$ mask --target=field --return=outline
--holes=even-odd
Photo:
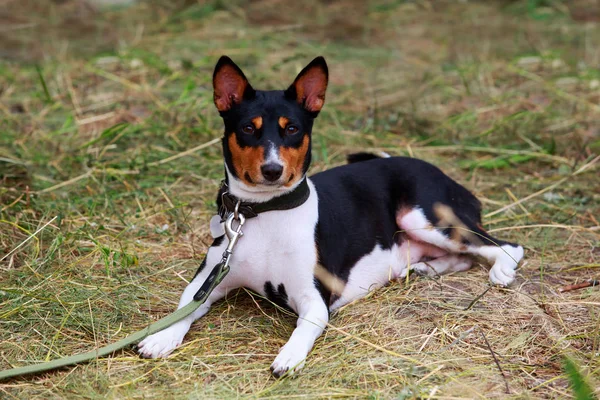
[[[83,352],[116,341],[171,312],[211,242],[208,225],[223,170],[220,142],[222,123],[212,103],[211,72],[220,54],[228,54],[243,68],[254,87],[273,90],[287,87],[302,67],[317,55],[325,55],[331,71],[328,98],[313,131],[313,173],[344,163],[346,154],[364,150],[419,157],[440,167],[483,200],[485,228],[498,237],[522,244],[527,250],[515,284],[508,288],[489,287],[488,266],[478,262],[470,272],[433,279],[410,276],[337,311],[297,377],[275,380],[268,367],[295,327],[295,317],[245,289],[233,293],[193,326],[183,345],[167,359],[145,360],[128,348],[107,358],[45,374],[0,382],[0,399],[107,398],[368,398],[372,399],[575,398],[563,365],[566,356],[574,361],[586,382],[600,394],[600,292],[597,286],[565,291],[560,289],[600,278],[600,1],[325,1],[287,2],[282,0],[145,2],[99,7],[81,1],[7,0],[0,16],[0,330],[0,370]]]

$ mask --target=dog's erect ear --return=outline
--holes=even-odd
[[[308,112],[318,113],[324,105],[325,97],[328,81],[328,70],[326,62],[324,58],[320,56],[312,61],[299,73],[294,82],[285,92],[286,97],[294,99],[305,108]]]
[[[239,67],[227,56],[222,56],[216,64],[213,76],[214,100],[217,109],[221,112],[227,111],[235,104],[239,104],[244,99],[249,99],[255,96],[255,92]]]

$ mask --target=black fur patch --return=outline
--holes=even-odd
[[[264,286],[264,289],[266,296],[270,301],[279,306],[286,309],[290,309],[288,302],[288,296],[284,285],[281,282],[278,286],[276,290],[273,285],[270,281],[267,281]]]
[[[396,215],[401,208],[419,208],[433,225],[437,226],[439,219],[434,210],[436,203],[441,203],[450,207],[467,228],[481,237],[484,243],[494,241],[500,245],[509,243],[491,237],[480,227],[480,203],[467,189],[458,184],[436,167],[426,162],[416,159],[404,157],[393,157],[389,158],[376,158],[333,168],[310,177],[318,193],[319,218],[316,229],[319,263],[336,276],[346,281],[353,266],[364,256],[372,251],[377,244],[384,250],[389,249],[401,239],[397,234]],[[452,233],[449,230],[444,232],[447,236]]]
[[[315,277],[314,278],[314,282],[315,286],[319,292],[324,302],[329,306],[333,303],[330,301],[332,297],[330,290],[328,290],[326,286],[322,284],[322,282]]]
[[[213,240],[213,242],[210,247],[216,247],[220,246],[223,242],[225,237],[225,235],[221,235]]]
[[[380,156],[371,153],[363,152],[358,152],[360,153],[356,153],[348,154],[346,158],[349,164],[359,162],[366,161],[374,159],[381,158]]]
[[[222,235],[214,239],[214,240],[210,247],[217,247],[221,245],[226,235]],[[195,274],[193,278],[195,278],[206,266],[206,255],[205,257],[201,263]]]

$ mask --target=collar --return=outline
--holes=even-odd
[[[259,203],[247,202],[241,201],[237,212],[242,213],[246,219],[257,217],[260,213],[277,210],[287,210],[295,208],[306,202],[310,194],[310,190],[307,181],[307,176],[301,182],[295,189],[290,192],[274,198],[265,202]],[[228,185],[224,180],[219,191],[219,196],[217,201],[219,209],[219,214],[223,220],[231,213],[235,211],[236,205],[240,200],[228,192]]]

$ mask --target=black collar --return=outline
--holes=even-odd
[[[245,218],[253,218],[264,212],[278,210],[287,210],[295,208],[306,202],[310,194],[306,176],[299,185],[295,189],[290,192],[261,203],[241,202],[238,211],[243,214]],[[231,213],[234,212],[236,205],[239,200],[228,191],[227,183],[223,180],[219,193],[217,204],[219,208],[219,214],[223,220]]]

